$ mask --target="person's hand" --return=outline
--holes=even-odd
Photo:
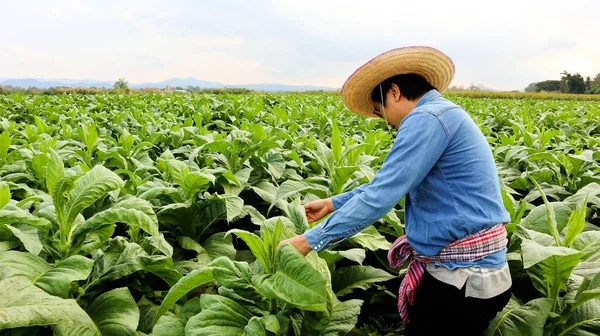
[[[290,238],[282,241],[278,244],[278,247],[285,244],[291,244],[301,253],[305,256],[309,253],[312,249],[306,240],[303,234]]]
[[[304,204],[304,208],[306,213],[306,217],[309,223],[314,222],[324,217],[330,213],[334,211],[334,207],[331,198],[316,200]]]

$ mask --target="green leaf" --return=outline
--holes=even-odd
[[[212,235],[202,242],[202,246],[212,261],[221,256],[224,256],[230,259],[234,260],[236,255],[236,250],[233,245],[231,236],[224,232],[220,232]]]
[[[244,262],[233,261],[226,257],[219,257],[209,264],[213,271],[213,275],[216,281],[222,286],[234,289],[239,288],[241,289],[252,288],[252,276],[248,264]]]
[[[215,176],[211,174],[205,174],[198,172],[191,172],[184,177],[184,183],[182,187],[187,198],[190,199],[200,192],[206,191],[211,183],[215,183]]]
[[[1,209],[7,204],[10,202],[11,198],[10,188],[6,182],[0,181],[0,209]]]
[[[234,301],[225,297],[217,295],[203,294],[200,299],[202,310],[200,313],[190,319],[186,325],[185,330],[185,336],[222,335],[241,335],[249,320],[253,317],[251,313],[246,310]]]
[[[68,293],[71,282],[81,280],[87,279],[92,269],[93,261],[82,256],[73,256],[58,262],[52,267],[46,263],[43,259],[29,253],[14,251],[7,251],[0,253],[0,279],[4,279],[16,276],[24,276],[30,279],[37,286],[50,294],[66,298]]]
[[[87,314],[77,304],[74,300],[70,299],[66,300],[50,295],[41,289],[33,285],[31,281],[25,277],[18,276],[5,279],[0,281],[0,316],[0,330],[33,326],[54,326],[55,330],[60,334],[60,330],[87,330],[87,333],[82,333],[79,335],[96,335],[101,336],[100,332]]]
[[[54,150],[50,148],[48,155],[48,161],[46,177],[46,184],[48,192],[50,193],[53,191],[56,184],[59,181],[65,176],[65,172],[64,167],[62,160],[58,154]]]
[[[7,157],[7,154],[11,144],[11,139],[9,134],[7,131],[3,131],[5,132],[0,133],[0,159],[3,159]]]
[[[65,298],[68,296],[70,284],[74,281],[82,280],[86,280],[92,271],[93,264],[92,260],[79,255],[76,255],[60,261],[49,270],[39,275],[34,281],[35,285],[45,290],[47,293]]]
[[[574,267],[578,264],[581,254],[579,251],[565,247],[547,246],[543,246],[533,241],[524,238],[521,245],[523,262],[523,268],[526,269],[531,278],[534,285],[540,292],[550,297],[556,297],[557,293],[566,289],[565,284]]]
[[[586,219],[587,201],[587,196],[576,210],[571,213],[567,227],[565,236],[563,246],[567,247],[571,246],[576,237],[581,233],[584,227]]]
[[[548,234],[552,234],[550,229],[547,211],[548,207],[544,204],[537,207],[530,211],[526,218],[523,220],[522,224],[525,228]],[[570,215],[572,211],[572,207],[571,203],[563,202],[551,202],[550,205],[554,212],[558,232],[562,231],[568,223]]]
[[[76,181],[75,187],[70,193],[69,199],[65,205],[65,224],[70,232],[71,225],[79,214],[85,209],[101,198],[108,194],[108,192],[119,188],[124,184],[119,176],[102,166],[96,166]]]
[[[383,235],[380,234],[374,226],[369,226],[349,239],[350,242],[357,244],[370,250],[375,251],[379,249],[387,250],[391,247],[391,243],[388,242]]]
[[[232,233],[242,239],[250,249],[254,255],[263,265],[265,269],[271,269],[272,267],[270,259],[268,253],[265,248],[263,241],[256,235],[252,233],[242,230],[234,229],[227,232],[227,234]]]
[[[295,199],[293,202],[288,204],[288,208],[289,218],[295,225],[296,230],[295,233],[299,234],[304,232],[308,229],[308,225],[309,225],[303,205],[300,203],[300,199]]]
[[[346,258],[353,261],[358,262],[361,266],[366,256],[365,250],[361,248],[355,248],[346,251],[328,250],[323,250],[318,253],[319,256],[326,261],[329,267],[331,267],[337,262]]]
[[[72,242],[71,253],[77,253],[84,242],[87,235],[93,232],[107,229],[106,226],[113,227],[108,232],[112,233],[115,223],[127,223],[130,227],[139,228],[155,237],[159,237],[158,222],[151,205],[148,201],[132,197],[116,203],[113,207],[95,214],[91,217],[83,224],[76,227],[72,235]],[[101,235],[106,239],[111,236]]]
[[[14,210],[6,210],[6,206],[4,209],[0,210],[0,225],[21,224],[26,224],[37,228],[46,233],[49,231],[52,225],[51,222],[43,218],[37,217],[33,215],[26,211],[18,209]]]
[[[593,299],[600,297],[600,272],[592,278],[585,278],[579,287],[575,297],[573,301],[569,302],[573,305],[573,308],[577,307],[586,302]]]
[[[175,316],[169,315],[164,315],[158,320],[156,324],[152,330],[151,336],[166,336],[181,335],[185,335],[185,325],[183,321],[179,318]]]
[[[355,289],[368,289],[375,283],[389,280],[394,278],[395,276],[388,273],[381,269],[375,268],[371,266],[351,266],[337,269],[332,275],[332,287],[337,296],[342,296],[350,293]]]
[[[327,326],[322,335],[325,336],[330,336],[347,335],[356,325],[363,301],[354,299],[335,304],[330,322]]]
[[[45,260],[37,256],[30,253],[17,251],[6,251],[0,253],[0,281],[11,277],[20,276],[26,277],[32,280],[36,278],[41,274],[51,269],[51,268]]]
[[[522,306],[511,299],[507,305],[490,323],[485,333],[486,336],[520,335],[543,336],[544,326],[552,307],[552,300],[547,298],[541,298],[533,300]]]
[[[279,247],[276,252],[276,262],[277,268],[275,273],[263,282],[262,288],[270,297],[279,299],[295,307],[305,310],[321,312],[328,312],[328,308],[330,304],[325,280],[321,274],[311,266],[304,256],[294,247],[288,243]]]
[[[189,172],[189,167],[184,162],[174,159],[170,159],[166,161],[168,168],[169,173],[174,181],[181,187],[183,188],[184,184],[185,184],[184,180],[186,176]]]
[[[211,282],[215,280],[214,279],[211,268],[204,268],[202,269],[195,270],[179,280],[176,284],[171,287],[164,299],[156,315],[155,320],[156,321],[174,306],[176,302],[193,289]]]
[[[96,324],[102,335],[135,335],[139,320],[140,314],[139,309],[135,301],[130,292],[127,288],[118,288],[104,293],[97,297],[86,309],[89,315]]]
[[[564,325],[564,329],[558,336],[595,336],[600,334],[600,300],[592,300],[594,301],[589,301],[579,306],[569,314],[569,318]]]
[[[92,274],[92,281],[88,287],[91,287],[119,279],[139,271],[148,271],[160,277],[168,284],[172,286],[181,278],[181,275],[173,269],[173,262],[171,258],[159,255],[149,255],[144,251],[142,247],[134,243],[127,243],[122,236],[109,241],[107,247],[102,251],[98,251],[94,258],[96,262]]]
[[[38,229],[27,225],[13,224],[15,225],[7,225],[6,228],[12,232],[21,242],[27,251],[35,255],[39,255],[43,248],[42,242],[40,241]]]
[[[341,155],[342,151],[342,143],[340,135],[340,131],[336,121],[335,120],[331,120],[331,126],[332,130],[331,137],[331,150],[333,155],[334,161],[335,162],[339,162],[340,160]]]
[[[294,195],[298,195],[304,191],[310,191],[316,194],[320,194],[317,196],[326,196],[323,194],[327,192],[327,187],[322,186],[299,181],[287,180],[280,185],[275,196],[272,200],[269,210],[279,201],[284,201],[288,198]]]

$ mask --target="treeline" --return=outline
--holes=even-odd
[[[600,94],[600,72],[593,79],[589,76],[584,79],[582,75],[578,73],[572,74],[566,71],[564,71],[560,80],[547,80],[529,84],[525,89],[526,92],[557,92],[575,94]]]
[[[162,89],[151,88],[139,89],[132,89],[127,87],[113,88],[89,88],[81,87],[77,88],[65,87],[37,88],[35,87],[25,88],[10,86],[0,86],[0,95],[18,94],[37,95],[51,95],[74,94],[83,94],[87,95],[102,94],[124,94],[135,93],[139,94],[154,93],[178,93],[179,87],[175,88],[176,91],[166,91]],[[256,92],[252,90],[241,88],[218,88],[210,89],[195,87],[188,87],[185,92],[217,94],[246,94]]]

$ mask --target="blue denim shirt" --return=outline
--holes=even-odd
[[[437,90],[431,90],[421,97],[415,108],[402,120],[394,143],[381,168],[370,183],[362,185],[349,192],[332,197],[335,210],[326,220],[305,232],[305,238],[313,250],[318,251],[331,247],[361,231],[387,214],[405,195],[405,232],[409,242],[415,251],[426,256],[433,256],[449,243],[496,224],[510,222],[510,216],[503,205],[495,162],[487,140],[478,127],[465,110],[441,96]],[[502,267],[506,262],[506,248],[475,262],[454,262],[439,264],[451,269],[462,267],[474,267],[495,268]]]

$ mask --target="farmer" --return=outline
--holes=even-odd
[[[356,234],[384,216],[405,196],[405,236],[399,237],[387,255],[392,267],[398,268],[410,259],[406,275],[401,282],[398,304],[399,314],[406,323],[406,335],[481,335],[495,316],[507,303],[510,297],[511,278],[506,257],[506,232],[503,224],[511,220],[503,205],[494,158],[485,137],[465,110],[441,96],[454,76],[454,65],[450,58],[438,50],[428,47],[406,47],[389,51],[370,60],[351,75],[342,88],[341,98],[349,110],[360,115],[383,118],[398,131],[396,139],[381,168],[370,183],[362,185],[351,191],[326,199],[309,202],[304,205],[308,221],[314,222],[331,213],[327,219],[304,233],[282,242],[290,243],[305,255],[311,250],[318,251],[331,247]]]

